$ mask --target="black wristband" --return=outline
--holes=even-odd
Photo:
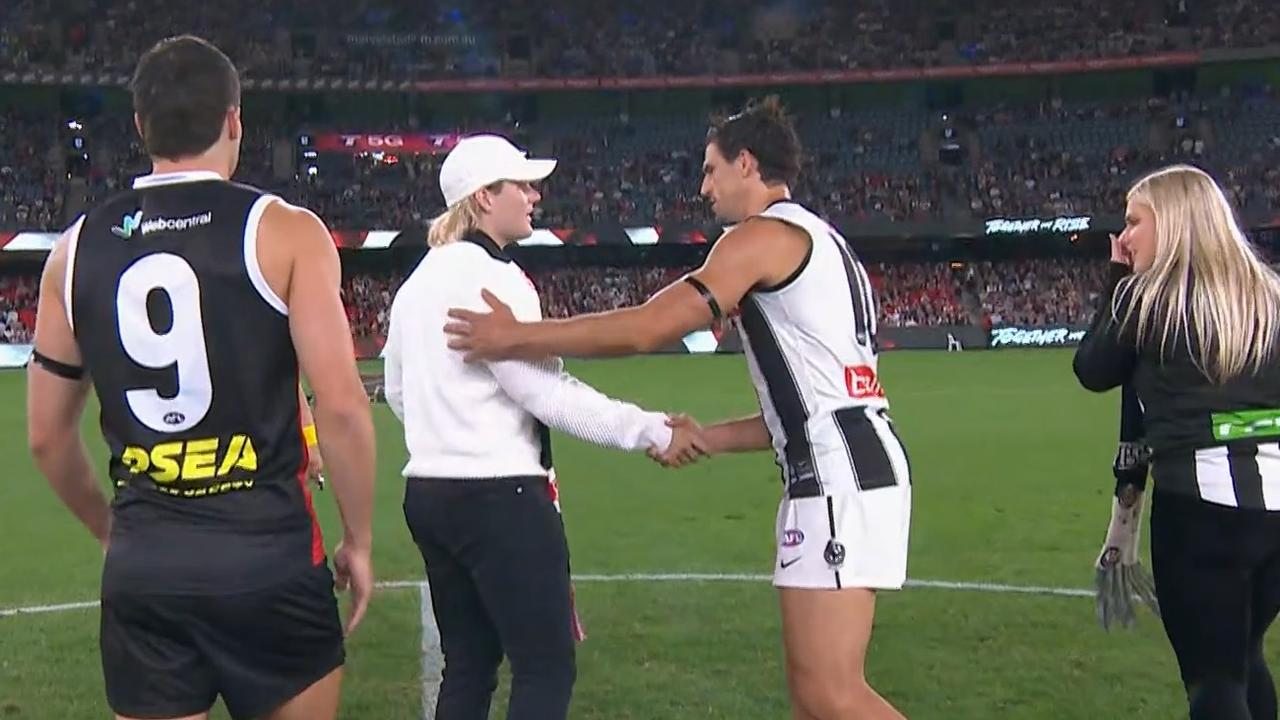
[[[1134,494],[1144,492],[1147,485],[1147,477],[1144,469],[1143,473],[1131,473],[1129,477],[1122,477],[1118,472],[1114,493],[1115,497],[1122,499],[1132,498]]]
[[[32,357],[32,361],[39,365],[49,372],[59,377],[70,380],[77,381],[83,378],[85,373],[84,367],[66,364],[48,357],[41,353],[37,350],[33,350]]]
[[[1145,491],[1149,472],[1150,452],[1145,445],[1139,442],[1121,442],[1115,459],[1113,463],[1113,474],[1116,480],[1116,488],[1115,493],[1117,497],[1124,498],[1127,492],[1140,492]],[[1133,491],[1126,491],[1131,487]]]
[[[688,283],[696,289],[708,305],[712,313],[714,320],[718,321],[722,319],[723,314],[717,301],[706,285],[694,277],[687,277],[683,280]]]

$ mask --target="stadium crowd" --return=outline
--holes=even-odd
[[[1222,0],[1213,3],[1083,0],[1073,3],[991,0],[959,7],[944,0],[872,0],[768,5],[749,12],[726,0],[624,0],[614,3],[556,0],[516,7],[488,0],[461,5],[434,0],[230,0],[193,6],[154,0],[11,0],[0,4],[0,72],[130,72],[140,53],[176,26],[209,38],[229,52],[246,78],[319,78],[417,80],[507,75],[556,77],[692,75],[856,68],[896,68],[1149,55],[1173,50],[1258,47],[1280,38],[1280,16],[1267,0]],[[1066,104],[1056,99],[1028,105],[991,103],[956,115],[960,160],[942,163],[936,151],[938,118],[918,110],[800,118],[807,156],[793,195],[826,217],[851,221],[957,220],[1119,212],[1134,174],[1168,161],[1191,160],[1213,172],[1237,207],[1280,213],[1280,105],[1270,86],[1241,92],[1098,104]],[[512,134],[525,147],[561,160],[534,218],[538,227],[580,227],[607,220],[627,225],[714,224],[699,192],[703,117],[664,118],[605,117],[518,126],[511,118],[485,128]],[[0,230],[59,230],[81,206],[100,201],[150,169],[128,116],[108,113],[76,123],[51,122],[47,110],[0,105]],[[437,184],[439,155],[294,157],[298,133],[327,130],[302,118],[306,111],[248,127],[236,178],[313,209],[335,229],[397,229],[424,224],[441,210]],[[1040,260],[972,264],[960,275],[944,264],[894,264],[871,267],[885,325],[1081,323],[1086,319],[1101,279],[1099,264]],[[641,302],[679,272],[658,268],[570,268],[534,275],[550,318]],[[399,275],[355,275],[343,282],[349,317],[357,335],[380,337]],[[13,343],[29,336],[34,293],[29,278],[0,278],[0,335]]]
[[[0,229],[47,229],[60,228],[63,223],[63,208],[66,179],[58,172],[64,165],[64,158],[55,139],[56,131],[48,119],[33,114],[13,112],[0,112]]]
[[[0,340],[6,343],[30,343],[34,332],[39,280],[38,276],[34,275],[8,275],[0,276]]]
[[[1211,3],[1080,0],[1072,3],[989,0],[960,9],[942,0],[876,0],[762,5],[750,12],[727,0],[625,0],[603,4],[584,0],[552,0],[515,7],[492,0],[461,4],[431,0],[409,3],[369,0],[226,0],[192,6],[160,0],[80,0],[12,0],[0,8],[0,67],[24,71],[79,71],[88,69],[127,74],[140,53],[177,26],[209,38],[225,49],[250,78],[335,78],[369,80],[414,80],[530,74],[543,77],[692,75],[826,69],[915,67],[1134,56],[1178,49],[1238,48],[1265,45],[1280,37],[1280,21],[1268,0],[1223,0]]]
[[[986,319],[993,325],[1087,324],[1105,278],[1105,263],[1062,258],[968,263],[960,271],[945,263],[873,263],[868,266],[883,327],[980,324]],[[640,304],[690,268],[585,266],[534,271],[529,274],[541,296],[544,318],[560,318]],[[404,276],[401,272],[362,271],[349,274],[343,281],[342,295],[354,337],[381,338],[386,334],[390,304]],[[36,274],[0,275],[0,338],[9,343],[28,343],[33,332],[39,281]]]
[[[1135,174],[1170,161],[1193,161],[1217,175],[1237,207],[1272,214],[1280,213],[1280,131],[1266,128],[1269,117],[1280,123],[1280,100],[1267,88],[1247,93],[1186,101],[1154,100],[1103,105],[1065,105],[1057,101],[979,110],[964,120],[976,128],[965,137],[971,155],[955,166],[930,160],[913,129],[895,131],[870,115],[801,122],[807,151],[795,196],[828,218],[849,221],[979,220],[994,217],[1118,213]],[[520,128],[517,139],[536,153],[559,158],[558,170],[546,181],[535,221],[539,227],[582,227],[605,221],[631,226],[714,223],[706,203],[698,195],[702,163],[696,131],[702,120],[689,116],[687,124],[675,119],[596,118],[567,133],[551,124]],[[439,155],[321,155],[313,160],[292,159],[300,128],[249,125],[236,178],[311,208],[337,230],[397,229],[424,224],[442,209],[437,187]],[[24,142],[0,143],[0,230],[57,230],[69,223],[69,174],[85,177],[85,202],[93,203],[124,187],[149,167],[130,122],[117,117],[89,121],[77,134],[51,125],[45,112],[11,109],[0,111],[0,137],[21,137]],[[1168,133],[1162,142],[1149,140],[1148,124],[1175,117],[1190,118],[1187,131]],[[74,135],[85,137],[88,160],[78,172],[64,149]],[[1245,133],[1237,123],[1242,116],[1259,122]],[[290,159],[281,165],[281,149]]]
[[[586,267],[582,268],[566,268],[532,273],[531,278],[540,292],[544,317],[559,318],[641,304],[662,288],[680,276],[687,269],[654,267],[615,268]]]
[[[1106,280],[1107,264],[1102,261],[1083,261],[1078,258],[1053,258],[1004,262],[981,262],[970,264],[963,279],[977,289],[983,314],[993,326],[1010,325],[1087,325],[1097,305],[1098,295]]]
[[[961,302],[961,292],[948,266],[941,263],[924,264],[920,263],[886,264],[881,263],[868,268],[880,309],[880,325],[887,327],[905,327],[935,325],[964,325],[972,323]]]
[[[880,311],[880,324],[885,327],[980,324],[986,318],[993,325],[1061,324],[1088,324],[1105,277],[1106,263],[1061,258],[1044,258],[1031,260],[968,263],[958,270],[945,263],[877,263],[867,266]],[[585,266],[536,271],[529,273],[541,296],[544,318],[559,318],[641,304],[689,268]],[[385,336],[387,308],[402,277],[395,273],[367,273],[354,276],[344,283],[344,297],[356,336]]]
[[[366,273],[353,275],[344,278],[341,293],[348,318],[353,334],[357,337],[386,337],[389,321],[389,311],[395,292],[404,278],[404,274],[396,273],[377,274]]]

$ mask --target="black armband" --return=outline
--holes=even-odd
[[[32,357],[32,362],[36,363],[49,372],[59,377],[70,380],[75,381],[81,380],[85,374],[85,367],[66,364],[48,357],[41,353],[37,350],[33,350]]]
[[[685,277],[684,281],[688,283],[697,290],[703,299],[708,305],[712,313],[714,320],[718,321],[723,318],[723,314],[719,305],[713,294],[710,291],[700,280],[692,277]]]

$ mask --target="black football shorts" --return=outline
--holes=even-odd
[[[343,664],[345,653],[332,573],[324,562],[275,585],[254,591],[220,595],[169,595],[116,590],[102,597],[100,646],[109,706],[118,714],[139,719],[180,717],[206,711],[220,695],[233,718],[240,720],[267,715]]]

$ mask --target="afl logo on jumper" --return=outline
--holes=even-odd
[[[781,543],[783,547],[793,547],[798,546],[803,543],[805,537],[802,531],[798,529],[789,529],[784,531]]]
[[[164,415],[163,419],[166,424],[173,425],[181,424],[185,420],[185,416],[179,412],[169,412]]]
[[[842,543],[833,539],[828,542],[824,551],[824,559],[831,567],[839,567],[843,564],[846,554],[845,548]]]

